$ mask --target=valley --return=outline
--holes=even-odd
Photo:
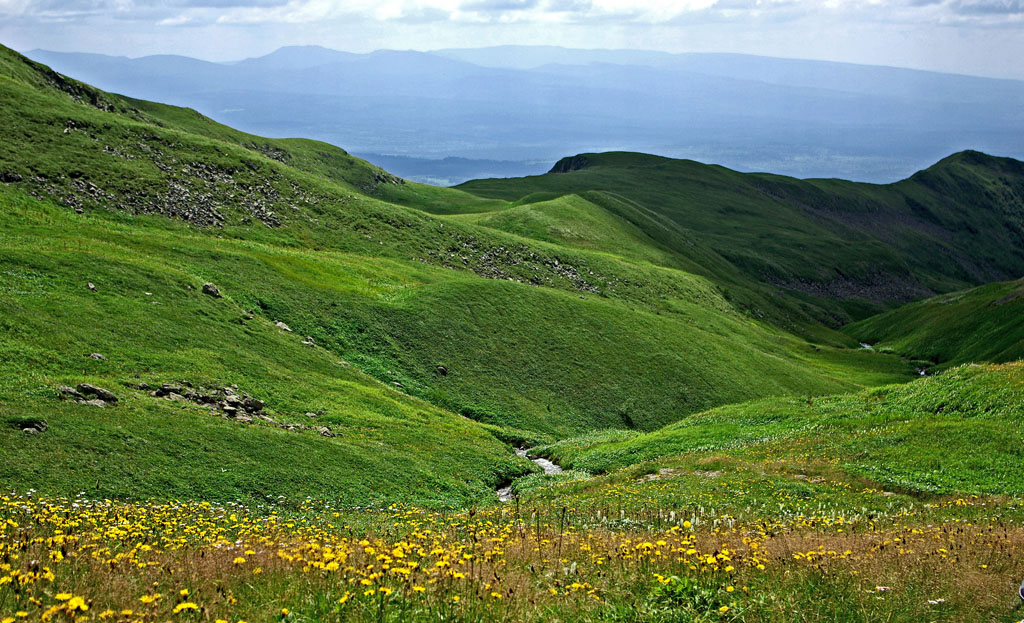
[[[1020,426],[1024,415],[1021,315],[1024,262],[1024,162],[960,151],[897,183],[876,184],[739,172],[720,166],[627,152],[568,155],[539,176],[474,180],[450,189],[411,182],[324,142],[248,135],[187,109],[107,93],[0,47],[0,620],[247,621],[1014,621],[1024,516]]]

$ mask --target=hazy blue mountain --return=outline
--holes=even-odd
[[[256,67],[277,70],[303,69],[353,60],[359,57],[359,55],[330,49],[319,46],[287,46],[261,57],[250,58],[237,62],[236,66],[248,68]]]
[[[743,171],[764,170],[802,177],[839,177],[869,181],[895,181],[952,152],[968,149],[1024,158],[1024,82],[882,67],[725,54],[677,54],[623,50],[572,50],[549,47],[503,47],[435,52],[383,51],[357,55],[314,46],[286,47],[266,56],[232,63],[214,63],[177,56],[124,57],[33,51],[28,56],[110,91],[190,107],[240,129],[268,136],[302,136],[328,141],[356,153],[397,156],[386,165],[396,173],[414,180],[459,182],[484,175],[520,175],[535,171],[527,162],[554,161],[568,153],[629,150],[715,162]],[[487,161],[518,163],[499,168]]]

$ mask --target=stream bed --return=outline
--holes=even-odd
[[[538,457],[530,459],[538,465],[543,468],[545,474],[558,474],[564,471],[560,466],[547,459]],[[510,485],[497,490],[498,499],[502,502],[507,502],[513,499],[512,486]],[[524,458],[529,458],[525,449],[515,449],[516,454]]]

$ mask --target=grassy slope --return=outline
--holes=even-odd
[[[312,495],[358,505],[402,498],[422,503],[457,504],[492,495],[492,488],[509,475],[528,468],[478,424],[398,392],[342,363],[332,352],[302,345],[300,335],[277,330],[265,316],[246,320],[246,306],[229,286],[218,300],[199,292],[204,281],[229,272],[270,288],[292,277],[279,266],[310,259],[308,252],[283,250],[197,235],[157,221],[148,227],[117,225],[101,219],[84,219],[2,190],[0,265],[0,379],[0,443],[3,447],[0,475],[5,487],[41,489],[67,495],[180,498],[226,500],[241,497],[263,500],[283,495],[293,500]],[[158,399],[133,386],[183,381],[218,387],[233,384],[266,402],[269,415],[279,422],[329,426],[338,436],[327,440],[314,432],[292,432],[220,419],[195,406]],[[384,292],[379,273],[362,270],[357,259],[320,253],[316,259],[321,279],[333,274],[332,288]],[[59,401],[55,387],[85,381],[109,388],[122,397],[119,405],[105,409]],[[26,436],[16,424],[25,418],[42,418],[50,425],[42,436]],[[84,356],[94,352],[106,356],[102,362]],[[325,410],[315,421],[304,413]]]
[[[1024,231],[1019,207],[1024,196],[1024,164],[964,151],[907,180],[891,185],[856,184],[839,180],[800,180],[765,174],[746,174],[694,162],[628,153],[587,154],[562,161],[563,169],[581,156],[586,162],[567,172],[516,179],[471,181],[459,187],[482,196],[522,201],[545,200],[568,194],[594,193],[604,195],[607,208],[704,269],[698,272],[744,291],[759,290],[751,282],[769,281],[790,290],[792,310],[841,321],[864,316],[894,303],[1020,274],[1024,269]],[[729,269],[723,261],[747,279],[725,279]],[[673,226],[687,232],[690,236],[664,235]]]
[[[904,385],[883,387],[854,394],[804,400],[792,399],[768,399],[723,407],[690,418],[648,434],[608,431],[563,441],[538,449],[567,466],[594,472],[612,471],[647,461],[685,454],[697,457],[716,453],[742,457],[770,456],[800,464],[829,463],[888,486],[912,492],[951,493],[1024,494],[1024,480],[1014,468],[1024,453],[1017,431],[1024,420],[1024,406],[1019,399],[1024,383],[1024,363],[963,367]]]
[[[884,349],[890,349],[908,357],[931,362],[936,370],[971,361],[1007,362],[1024,358],[1024,285],[1020,280],[991,284],[968,290],[919,301],[848,326],[843,331],[860,340]]]
[[[402,192],[409,203],[447,200],[456,207],[477,200],[457,191],[406,185],[330,146],[305,140],[273,141],[236,132],[186,110],[129,100],[65,81],[8,53],[2,112],[7,139],[0,144],[0,170],[23,178],[11,187],[48,196],[116,225],[153,227],[157,221],[130,216],[132,212],[155,212],[213,226],[195,232],[195,241],[220,239],[270,249],[243,263],[212,251],[203,254],[202,273],[226,288],[238,302],[267,319],[281,320],[383,382],[401,382],[410,393],[488,422],[560,434],[631,422],[649,429],[710,405],[766,394],[831,392],[905,377],[908,369],[895,359],[869,359],[852,352],[812,349],[793,338],[737,313],[706,280],[675,270],[625,260],[617,256],[534,241],[454,220],[442,220],[371,197]],[[190,242],[163,247],[157,255],[170,267],[192,259],[196,252]],[[325,266],[309,250],[331,250],[352,257],[345,269]],[[362,274],[374,287],[335,288],[350,270]],[[270,280],[256,271],[263,264],[281,274]],[[434,372],[439,363],[452,371],[446,378]],[[664,370],[663,378],[651,380],[648,369]]]

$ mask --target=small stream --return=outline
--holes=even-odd
[[[544,469],[544,474],[558,474],[564,471],[560,466],[547,459],[538,457],[530,459]],[[497,494],[499,501],[506,502],[513,500],[512,486],[511,485],[498,489]],[[525,458],[529,458],[525,449],[516,449],[515,451],[518,456]]]

